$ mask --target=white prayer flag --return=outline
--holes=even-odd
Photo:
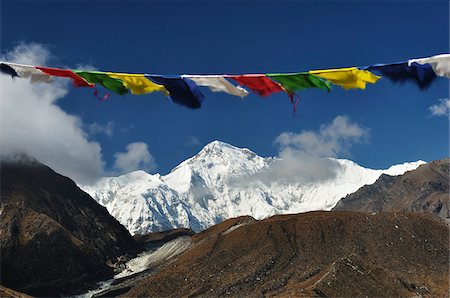
[[[35,83],[42,82],[49,83],[52,81],[52,77],[46,74],[40,70],[35,68],[34,66],[25,65],[12,63],[8,63],[2,62],[6,64],[15,70],[19,76],[25,78],[30,78],[31,83]]]
[[[450,78],[450,54],[441,54],[443,55],[438,55],[426,58],[414,59],[408,60],[408,64],[409,66],[413,63],[415,62],[421,64],[430,64],[434,71],[438,76]]]
[[[248,95],[249,93],[248,91],[240,86],[236,86],[232,84],[222,76],[218,75],[182,75],[182,77],[188,78],[195,82],[198,86],[206,86],[210,88],[214,92],[225,92],[232,95],[238,96],[242,98]]]

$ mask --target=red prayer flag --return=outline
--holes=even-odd
[[[93,84],[88,83],[85,79],[70,70],[44,67],[36,66],[36,68],[51,76],[62,77],[71,78],[75,87],[93,87]]]
[[[258,94],[262,96],[268,96],[272,94],[272,93],[285,91],[280,84],[275,82],[268,78],[263,74],[247,74],[245,75],[227,75],[224,77],[230,78],[234,80],[241,85],[247,87]]]

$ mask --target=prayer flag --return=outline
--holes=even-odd
[[[210,88],[214,92],[225,92],[231,95],[238,96],[242,98],[248,95],[248,91],[243,88],[239,86],[236,86],[232,84],[222,76],[216,75],[182,75],[181,77],[190,79],[195,82],[199,86],[205,86]]]
[[[281,84],[284,89],[289,92],[294,93],[298,90],[302,90],[308,88],[318,88],[323,89],[329,91],[331,90],[330,83],[327,81],[311,74],[307,73],[290,73],[288,74],[266,74],[266,76],[275,81]]]
[[[284,90],[279,83],[275,82],[268,78],[263,74],[248,74],[244,75],[227,75],[224,77],[230,78],[234,80],[240,84],[250,89],[258,94],[262,96],[268,96],[276,92],[280,92],[284,91]]]
[[[187,78],[163,76],[157,75],[150,75],[146,74],[145,76],[150,79],[157,84],[163,85],[169,93],[169,97],[172,101],[176,103],[193,109],[200,108],[203,100],[204,96],[200,91],[197,85],[191,80]]]
[[[132,94],[138,95],[145,94],[157,91],[159,91],[167,93],[167,90],[161,85],[156,84],[152,81],[147,78],[142,74],[134,74],[118,73],[114,73],[108,72],[107,74],[109,77],[121,80],[124,86],[130,90]]]
[[[90,84],[84,79],[72,71],[66,69],[52,68],[36,66],[36,69],[38,69],[47,74],[53,76],[71,78],[74,85],[74,86],[79,87],[94,87]]]
[[[5,74],[9,75],[13,78],[15,77],[19,77],[19,76],[15,70],[10,66],[8,64],[2,63],[0,65],[0,72],[1,72]]]
[[[122,95],[128,93],[128,89],[124,86],[121,80],[108,76],[106,73],[95,71],[82,71],[74,70],[75,73],[82,77],[87,81],[92,84],[99,84],[108,89],[120,95]]]
[[[418,85],[421,90],[425,89],[429,87],[436,77],[436,75],[432,68],[430,64],[423,64],[413,63],[409,66],[407,62],[401,62],[403,63],[384,64],[380,64],[374,65],[367,67],[368,70],[373,71],[379,73],[383,76],[396,83],[402,83],[408,81],[410,81]]]
[[[366,70],[360,70],[354,66],[349,68],[332,69],[322,70],[317,70],[309,71],[309,73],[317,76],[327,80],[334,84],[342,87],[347,90],[353,88],[366,89],[366,83],[370,83],[374,84],[380,77],[375,75],[370,72]]]
[[[37,69],[33,66],[19,64],[11,63],[7,63],[10,67],[14,69],[19,76],[23,78],[30,78],[31,83],[35,83],[42,82],[49,83],[52,81],[52,77],[38,69]]]
[[[430,64],[436,75],[443,77],[450,78],[450,54],[441,54],[443,55],[438,55],[426,58],[414,59],[412,59],[408,61],[408,65],[410,65],[415,62],[415,63],[424,64]]]

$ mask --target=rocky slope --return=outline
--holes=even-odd
[[[30,298],[33,297],[16,291],[5,287],[0,285],[0,297],[5,298]]]
[[[425,214],[405,213],[312,212],[295,215],[279,215],[260,221],[247,217],[228,220],[192,237],[191,248],[180,255],[172,262],[135,284],[123,297],[184,297],[188,296],[217,297],[223,296],[244,297],[278,296],[283,297],[418,297],[446,297],[449,288],[448,247],[449,236],[447,226]]]
[[[108,259],[114,258],[133,246],[135,242],[128,231],[101,206],[87,194],[78,188],[72,180],[56,173],[52,170],[36,161],[28,160],[17,162],[1,162],[1,198],[0,237],[1,259],[1,285],[32,295],[53,296],[73,293],[81,290],[85,285],[94,283],[113,275],[112,269],[105,264]]]
[[[363,211],[372,212],[407,211],[432,213],[450,224],[450,219],[449,206],[450,202],[449,179],[450,158],[434,161],[420,167],[401,176],[394,177],[386,175],[382,175],[374,184],[365,186],[341,200],[333,210]]]
[[[397,165],[385,170],[366,169],[349,160],[329,160],[334,169],[334,176],[329,179],[305,182],[276,180],[267,175],[278,160],[272,157],[264,158],[247,149],[238,148],[222,142],[214,141],[206,146],[195,156],[183,162],[167,175],[152,175],[140,170],[117,177],[102,178],[97,184],[90,186],[80,186],[102,205],[133,234],[139,234],[183,227],[199,231],[232,217],[247,215],[260,219],[276,214],[296,213],[317,210],[330,210],[343,197],[358,190],[362,185],[374,183],[381,174],[398,175],[418,167],[423,161]]]

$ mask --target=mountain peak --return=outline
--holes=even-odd
[[[242,148],[239,148],[227,143],[221,141],[215,140],[205,145],[199,153],[200,154],[204,153],[221,152],[224,150],[242,150]]]
[[[238,148],[229,144],[218,140],[213,140],[215,141],[212,141],[206,145],[205,145],[203,149],[210,149],[218,147],[225,147]]]
[[[249,157],[253,157],[258,156],[254,152],[246,148],[240,148],[227,143],[221,141],[215,140],[205,145],[199,153],[190,160],[196,160],[200,158],[209,157],[207,158],[216,157],[222,158],[226,157],[227,158],[238,155],[243,154]]]
[[[175,168],[167,175],[162,177],[162,180],[179,193],[183,193],[188,192],[191,187],[201,185],[204,187],[213,189],[220,188],[225,184],[228,177],[246,174],[251,174],[268,165],[266,159],[245,148],[239,148],[229,144],[219,141],[213,141],[205,146],[197,155],[183,162]]]

